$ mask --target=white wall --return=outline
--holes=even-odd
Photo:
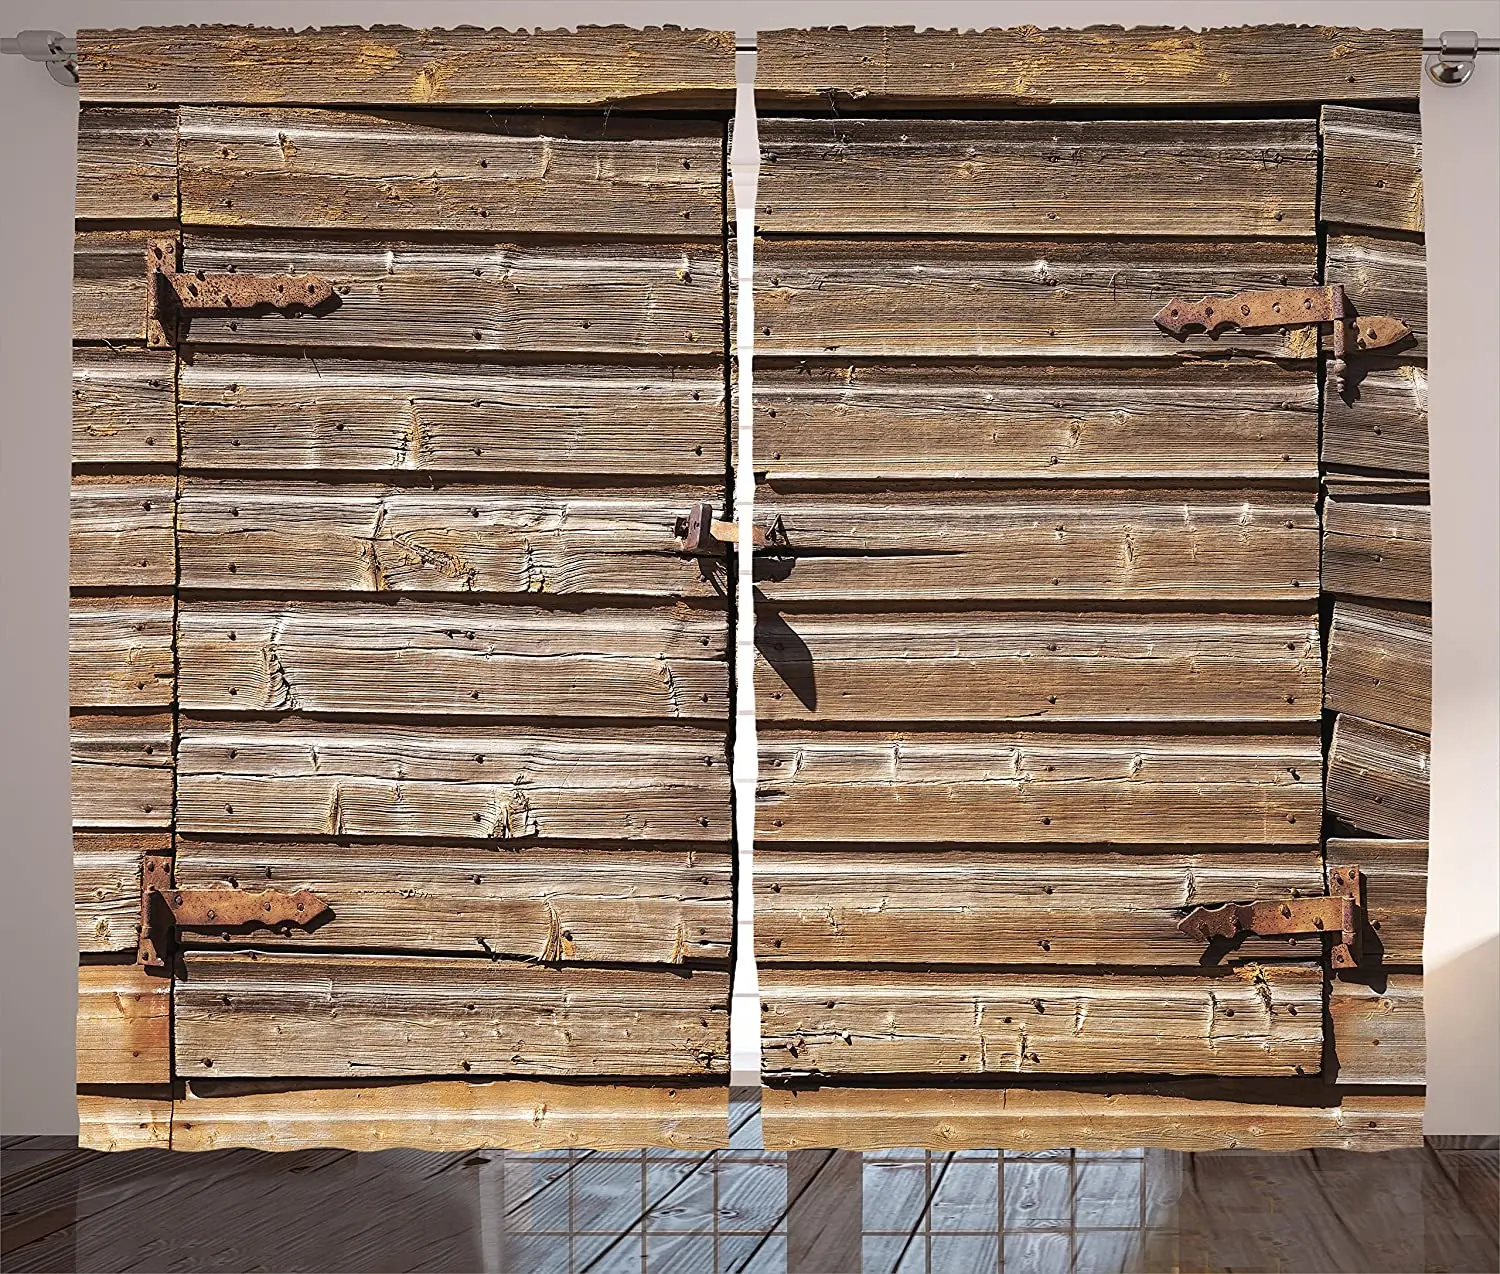
[[[66,615],[71,249],[76,94],[53,83],[41,67],[7,57],[0,62],[1,174],[0,256],[7,275],[0,311],[0,595],[3,599],[4,813],[0,834],[3,1091],[0,1126],[8,1133],[71,1133],[75,1128],[72,1045],[76,955],[72,910],[67,754]],[[1461,90],[1423,85],[1430,294],[1435,650],[1432,853],[1426,957],[1429,1046],[1429,1134],[1500,1133],[1500,672],[1500,521],[1497,297],[1500,293],[1500,59],[1489,57]],[[556,26],[603,22],[695,25],[751,32],[783,26],[897,24],[960,28],[1011,25],[1314,23],[1500,33],[1500,0],[1079,0],[308,0],[8,0],[0,14],[6,35],[23,29],[206,23]],[[754,1073],[757,1020],[748,972],[742,970],[733,1034],[735,1069]],[[737,167],[738,203],[748,206],[748,173]]]

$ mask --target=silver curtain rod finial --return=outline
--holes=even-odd
[[[1435,45],[1426,42],[1423,48],[1433,54],[1426,62],[1427,75],[1436,83],[1447,85],[1463,84],[1472,76],[1477,58],[1481,53],[1494,53],[1500,50],[1500,39],[1481,39],[1474,31],[1444,31]]]
[[[76,60],[76,43],[73,38],[56,31],[26,30],[16,36],[0,39],[0,54],[23,56],[29,60],[45,64],[51,77],[57,82],[69,87],[76,87],[79,82]]]

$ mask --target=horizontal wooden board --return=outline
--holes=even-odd
[[[178,214],[178,113],[175,107],[124,108],[86,107],[79,112],[77,136],[77,175],[75,216],[80,219],[174,222]]]
[[[1411,336],[1391,348],[1404,356],[1425,359],[1427,355],[1427,276],[1424,243],[1392,233],[1376,234],[1331,233],[1327,236],[1325,276],[1329,281],[1342,283],[1357,315],[1386,315],[1397,318],[1411,330]]]
[[[769,968],[760,974],[762,1074],[846,1074],[1135,1073],[1257,1075],[1312,1074],[1321,1069],[1323,975],[1316,966],[1274,966],[1224,976],[1095,974],[876,972]]]
[[[768,602],[1101,600],[1242,602],[1311,599],[1318,591],[1317,518],[1313,491],[1015,489],[1004,492],[865,494],[846,495],[767,493],[757,499],[756,521],[778,529],[773,553],[757,555],[754,578]]]
[[[1315,228],[1318,146],[1315,126],[1311,120],[1236,120],[1232,121],[800,119],[770,118],[757,122],[762,161],[757,191],[756,225],[762,233],[907,233],[1035,235],[1311,236]]]
[[[70,553],[70,582],[73,587],[114,588],[140,588],[170,586],[176,582],[174,515],[178,479],[172,474],[89,476],[74,474],[71,491],[69,535]]]
[[[87,29],[77,33],[80,93],[83,101],[237,102],[248,103],[580,108],[654,104],[685,108],[732,109],[735,92],[734,33],[671,27],[584,26],[574,30],[417,29],[401,26],[325,26],[315,31],[204,25],[113,30]]]
[[[1415,232],[1424,230],[1421,123],[1418,113],[1375,110],[1327,104],[1321,110],[1323,157],[1320,218],[1328,222]]]
[[[80,966],[76,1045],[78,1083],[154,1084],[171,1082],[171,1041],[172,977],[152,974],[135,964],[84,965]]]
[[[1327,495],[1333,499],[1366,500],[1376,497],[1398,497],[1401,503],[1424,503],[1430,492],[1430,482],[1427,475],[1378,474],[1363,472],[1325,470],[1322,479],[1322,486]]]
[[[115,1151],[170,1148],[173,1106],[170,1086],[146,1089],[127,1087],[81,1092],[76,1096],[79,1119],[79,1148],[83,1150]]]
[[[824,1147],[870,1150],[918,1146],[943,1151],[1002,1148],[1026,1151],[1059,1148],[1102,1150],[1148,1147],[1187,1151],[1238,1149],[1289,1150],[1312,1148],[1375,1150],[1420,1147],[1424,1104],[1423,1096],[1344,1095],[1329,1089],[1326,1104],[1284,1104],[1264,1093],[1259,1100],[1215,1099],[1208,1091],[1185,1097],[1153,1084],[1152,1090],[1076,1091],[1054,1089],[835,1087],[762,1089],[764,1142],[767,1149],[790,1150]]]
[[[1024,240],[821,240],[772,237],[757,245],[755,312],[757,354],[762,356],[1035,357],[1136,357],[1169,360],[1207,355],[1266,354],[1289,359],[1310,359],[1317,353],[1316,328],[1169,335],[1151,320],[1171,300],[1259,287],[1310,285],[1317,281],[1316,243],[1304,240],[1120,240],[1102,244],[1078,239],[1042,244]]]
[[[72,814],[74,827],[121,828],[163,828],[171,825],[173,810],[173,721],[171,712],[76,715],[70,719]]]
[[[381,956],[322,956],[187,953],[175,992],[174,1048],[178,1073],[183,1076],[280,1078],[400,1075],[722,1075],[728,1071],[728,973],[596,968],[581,980],[577,970],[487,960]]]
[[[261,931],[235,939],[263,946],[290,943],[301,947],[477,953],[551,960],[664,963],[727,957],[732,929],[731,862],[727,853],[691,850],[603,850],[541,845],[494,850],[423,845],[226,842],[181,838],[178,845],[174,879],[179,886],[308,889],[327,901],[333,913],[311,930]],[[186,934],[191,941],[218,940],[216,934]]]
[[[72,333],[75,340],[117,341],[144,341],[146,337],[146,251],[151,236],[162,234],[162,227],[79,231],[75,236],[72,311]]]
[[[1357,1084],[1424,1085],[1426,1078],[1426,1049],[1422,975],[1399,973],[1379,976],[1366,983],[1342,978],[1333,981],[1329,1002],[1330,1025],[1336,1058],[1338,1083]]]
[[[76,346],[73,352],[72,460],[74,464],[177,463],[174,379],[177,363],[171,351],[152,351],[144,347]]]
[[[243,481],[185,477],[180,512],[181,577],[183,588],[302,590],[364,593],[430,591],[470,593],[722,597],[727,591],[726,562],[683,555],[675,526],[695,502],[722,500],[723,486],[643,489],[568,490],[509,486],[411,488],[285,481]]]
[[[188,342],[290,346],[368,347],[560,355],[595,352],[722,359],[724,351],[723,249],[720,243],[645,241],[511,244],[474,240],[445,242],[229,235],[202,230],[183,235],[183,269],[319,275],[335,285],[335,298],[315,311],[206,311],[189,319],[184,337]]]
[[[772,481],[928,479],[1106,479],[1113,478],[1306,479],[1317,474],[1317,384],[1311,370],[1260,363],[1191,362],[1144,367],[1078,365],[1033,367],[844,365],[757,368],[755,380],[755,469]]]
[[[1319,719],[1322,673],[1316,617],[970,612],[948,614],[892,615],[761,614],[757,631],[756,698],[759,720],[863,723],[1056,720],[1083,721],[1282,721]]]
[[[311,725],[293,720],[275,724],[211,723],[184,717],[179,748],[178,829],[185,832],[235,832],[249,835],[454,836],[494,842],[547,837],[623,840],[727,841],[731,834],[729,779],[723,732],[682,726],[600,731],[459,726]]]
[[[1432,624],[1430,615],[1372,607],[1341,600],[1334,605],[1324,699],[1328,709],[1428,734],[1431,728]]]
[[[1305,844],[1317,841],[1322,807],[1320,747],[1316,736],[1123,737],[1044,734],[925,735],[767,734],[759,741],[760,779],[757,795],[757,836],[767,841],[911,842],[1031,842],[1055,844]]]
[[[730,714],[726,613],[688,608],[562,611],[510,605],[465,605],[454,602],[384,604],[342,601],[185,603],[179,618],[180,701],[184,708],[372,713],[719,719]]]
[[[1424,602],[1431,600],[1431,539],[1429,505],[1331,496],[1325,504],[1322,566],[1324,591],[1337,595]]]
[[[171,854],[171,839],[164,833],[99,833],[79,831],[73,835],[73,881],[79,951],[88,953],[134,950],[137,946],[141,905],[142,861],[143,854]]]
[[[1428,470],[1428,385],[1426,367],[1403,360],[1361,361],[1352,365],[1344,394],[1330,393],[1325,396],[1323,423],[1323,460],[1326,466],[1344,465],[1410,474],[1425,474]]]
[[[728,1085],[588,1083],[512,1079],[486,1082],[444,1080],[261,1088],[250,1082],[192,1081],[174,1109],[173,1150],[259,1149],[278,1150],[341,1148],[360,1152],[396,1148],[451,1152],[487,1149],[534,1151],[557,1149],[632,1150],[647,1146],[708,1152],[728,1145]]]
[[[1205,949],[1178,931],[1175,924],[1188,907],[1238,900],[1316,895],[1325,892],[1321,857],[1314,848],[1269,853],[1237,849],[1129,854],[1064,849],[1054,852],[1002,847],[925,852],[898,845],[842,853],[828,849],[762,848],[755,858],[755,952],[760,963],[804,962],[882,965],[964,963],[1198,967]],[[1251,938],[1236,948],[1234,957],[1317,957],[1322,943],[1314,938]]]
[[[1362,965],[1369,967],[1422,964],[1426,906],[1428,843],[1422,840],[1328,838],[1326,856],[1329,864],[1353,863],[1361,868],[1367,924],[1363,936]]]
[[[145,597],[72,597],[69,608],[69,694],[72,707],[147,707],[172,705],[174,694],[174,598],[164,595]]]
[[[1425,838],[1428,830],[1430,767],[1430,742],[1427,736],[1341,714],[1335,720],[1327,772],[1327,805],[1330,812],[1355,828],[1381,835],[1402,838]]]
[[[573,116],[502,116],[445,111],[361,113],[276,107],[188,106],[182,110],[180,162],[183,224],[358,230],[418,230],[719,237],[724,223],[725,125],[720,121]]]

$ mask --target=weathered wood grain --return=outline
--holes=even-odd
[[[1116,478],[1305,479],[1317,473],[1317,386],[1310,369],[1198,360],[1163,366],[1004,367],[843,365],[757,368],[755,383],[755,469],[772,481],[927,479],[1095,479]]]
[[[184,340],[195,343],[396,348],[450,351],[564,354],[595,352],[722,359],[724,342],[723,246],[655,240],[521,245],[469,240],[444,242],[228,235],[201,230],[183,235],[184,270],[315,274],[335,285],[335,298],[317,311],[202,312],[187,320]]]
[[[178,113],[175,107],[131,108],[86,107],[79,112],[77,138],[77,175],[75,216],[80,219],[174,222],[178,214]]]
[[[178,886],[310,889],[331,906],[332,915],[312,930],[256,931],[251,939],[257,947],[291,943],[301,947],[493,954],[543,960],[670,963],[727,957],[732,928],[731,863],[727,854],[700,850],[601,850],[541,845],[494,850],[426,845],[220,842],[180,838],[174,875]],[[214,935],[186,935],[204,941]]]
[[[1345,465],[1413,474],[1425,474],[1428,470],[1428,381],[1425,367],[1405,361],[1354,363],[1343,394],[1330,393],[1325,396],[1323,423],[1323,460],[1326,465]]]
[[[1344,499],[1358,501],[1381,497],[1398,497],[1400,502],[1411,504],[1423,503],[1430,494],[1430,481],[1428,475],[1379,474],[1326,469],[1322,476],[1322,486],[1327,495],[1336,500]]]
[[[170,351],[153,351],[140,347],[76,346],[73,352],[73,396],[72,459],[74,464],[177,463],[174,381],[176,360]]]
[[[1368,983],[1341,978],[1332,982],[1329,1003],[1331,1037],[1337,1061],[1337,1081],[1349,1084],[1423,1085],[1426,1078],[1426,1049],[1422,975],[1399,973],[1379,976]]]
[[[725,125],[719,121],[611,117],[472,114],[448,111],[357,113],[272,107],[188,106],[182,110],[181,145],[182,222],[186,225],[401,230],[719,237],[724,225]]]
[[[1378,1150],[1421,1146],[1424,1099],[1420,1096],[1344,1095],[1329,1089],[1325,1105],[1288,1104],[1264,1093],[1259,1100],[1238,1100],[1217,1080],[1218,1097],[1197,1085],[1189,1097],[1155,1084],[1150,1092],[1126,1089],[1090,1091],[1003,1089],[971,1087],[920,1088],[867,1087],[763,1088],[763,1134],[767,1149],[790,1150],[830,1146],[867,1150],[923,1146],[934,1150],[1075,1148],[1099,1150],[1153,1147],[1184,1151],[1239,1149],[1284,1150],[1315,1148]]]
[[[1175,924],[1188,907],[1238,900],[1316,895],[1325,892],[1321,857],[1315,849],[1262,852],[1239,850],[1139,853],[994,847],[931,852],[892,846],[843,853],[828,849],[763,848],[755,861],[755,928],[758,962],[843,962],[876,965],[964,963],[1198,967],[1204,948],[1180,934]],[[1235,957],[1318,957],[1320,940],[1251,938],[1235,949]]]
[[[97,833],[80,831],[73,834],[73,871],[75,910],[79,951],[92,953],[134,950],[137,944],[141,904],[142,858],[144,854],[171,854],[171,840],[165,833]]]
[[[171,1082],[171,1040],[172,978],[150,975],[137,964],[83,965],[79,969],[79,993],[76,1037],[78,1082],[82,1084],[151,1084]]]
[[[1407,325],[1412,335],[1391,349],[1406,357],[1426,360],[1427,352],[1427,279],[1424,243],[1392,232],[1361,234],[1328,234],[1326,246],[1325,277],[1330,282],[1342,282],[1356,314],[1393,316]]]
[[[575,30],[417,29],[401,26],[325,26],[316,31],[205,25],[112,30],[88,29],[78,32],[80,92],[83,101],[472,106],[495,108],[650,106],[732,109],[736,87],[733,32],[670,27],[583,26]]]
[[[1286,721],[1319,719],[1322,672],[1316,616],[1091,615],[970,612],[947,614],[814,615],[761,613],[757,631],[756,692],[759,719],[766,722],[807,721],[863,723],[1058,720],[1087,721]]]
[[[757,519],[778,527],[774,553],[757,555],[754,576],[763,595],[770,602],[938,600],[942,601],[1121,600],[1238,602],[1311,599],[1318,590],[1317,519],[1312,491],[1181,489],[1126,490],[1014,488],[998,500],[993,492],[918,493],[845,495],[768,493],[757,499]]]
[[[1330,496],[1325,505],[1322,565],[1324,591],[1336,595],[1423,602],[1431,600],[1431,547],[1430,508],[1426,504],[1382,502],[1378,498],[1363,500]]]
[[[143,1149],[166,1149],[170,1146],[173,1108],[170,1086],[143,1089],[128,1087],[81,1092],[77,1096],[79,1123],[79,1147],[84,1150],[115,1151]]]
[[[1428,843],[1424,840],[1328,838],[1325,858],[1330,864],[1353,863],[1361,868],[1367,924],[1364,936],[1361,964],[1372,969],[1384,965],[1422,965],[1426,907]]]
[[[368,593],[431,591],[470,593],[711,597],[726,593],[725,563],[683,555],[674,525],[695,502],[721,500],[722,486],[591,491],[487,486],[416,488],[300,482],[255,482],[185,477],[179,517],[183,588],[252,588]]]
[[[506,367],[341,359],[293,360],[206,352],[182,367],[180,413],[184,464],[192,469],[371,470],[684,476],[723,482],[726,439],[723,378],[707,370],[601,367]]]
[[[292,720],[276,724],[212,723],[184,718],[180,742],[177,826],[184,832],[235,832],[250,835],[453,836],[494,842],[546,837],[628,840],[724,841],[730,838],[729,777],[723,732],[681,726],[597,731],[459,726],[314,726]]]
[[[1374,110],[1327,104],[1321,110],[1320,130],[1323,142],[1323,166],[1319,216],[1322,221],[1422,233],[1424,226],[1421,123],[1418,113]]]
[[[79,231],[75,236],[72,323],[74,340],[144,341],[146,337],[146,254],[149,238],[162,232],[159,228],[144,229]]]
[[[260,1088],[250,1082],[192,1081],[175,1107],[172,1149],[197,1151],[233,1148],[284,1150],[335,1147],[358,1151],[404,1148],[438,1151],[496,1148],[531,1151],[558,1149],[630,1150],[648,1146],[707,1151],[728,1145],[728,1085],[587,1083],[513,1079],[485,1082],[443,1080]]]
[[[139,588],[169,586],[176,582],[174,518],[177,478],[170,474],[89,476],[74,474],[70,502],[70,584],[75,587]]]
[[[1429,615],[1372,607],[1341,600],[1334,605],[1324,697],[1327,709],[1428,734],[1431,728],[1432,622]]]
[[[1200,332],[1175,337],[1157,327],[1151,317],[1170,300],[1253,288],[1316,283],[1316,244],[1311,240],[1119,240],[1104,244],[1080,240],[1041,244],[1024,240],[827,240],[772,237],[757,245],[755,315],[757,353],[764,356],[1041,357],[1134,357],[1170,360],[1210,355],[1267,354],[1286,359],[1310,359],[1317,353],[1316,329],[1252,330],[1224,329],[1211,338]]]
[[[1300,236],[1315,230],[1318,145],[1315,126],[1310,120],[1233,121],[797,119],[770,118],[757,123],[762,162],[757,190],[756,226],[763,233],[866,233],[1047,235]]]
[[[163,828],[171,825],[173,800],[173,719],[169,713],[74,715],[70,722],[72,813],[74,827],[123,828]]]
[[[722,971],[594,968],[582,979],[577,971],[521,963],[435,957],[258,955],[186,953],[175,991],[174,1043],[177,1071],[183,1076],[272,1078],[401,1075],[724,1075],[728,1069],[728,975]]]
[[[1380,835],[1401,838],[1425,838],[1428,830],[1430,766],[1430,740],[1424,735],[1371,722],[1342,713],[1335,720],[1327,767],[1327,808],[1347,825]]]
[[[374,713],[721,719],[730,712],[726,614],[693,609],[560,611],[509,605],[456,606],[453,602],[385,604],[341,601],[309,603],[186,603],[178,619],[183,708]]]
[[[69,698],[73,708],[143,707],[170,706],[174,695],[174,600],[169,596],[142,597],[73,597],[69,607]]]
[[[1305,844],[1317,841],[1322,805],[1320,748],[1314,736],[1108,737],[1022,733],[900,736],[777,733],[764,735],[759,742],[760,781],[757,793],[757,836],[766,841],[911,842],[1032,842],[1054,844]]]

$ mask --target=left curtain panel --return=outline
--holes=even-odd
[[[728,514],[726,139],[735,87],[730,33],[606,28],[553,32],[196,28],[82,32],[74,317],[71,670],[74,854],[80,962],[78,1061],[82,1145],[97,1147],[714,1147],[726,1144],[733,868],[730,762],[733,584],[720,542],[699,528]]]

